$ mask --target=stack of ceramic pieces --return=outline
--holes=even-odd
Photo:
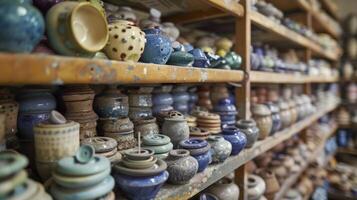
[[[212,134],[217,134],[221,132],[221,123],[220,116],[217,114],[206,112],[198,112],[196,118],[197,116],[197,124],[198,126],[201,130],[210,132]]]
[[[128,117],[119,117],[121,118],[114,119],[106,118],[100,119],[100,125],[99,129],[101,133],[101,135],[112,138],[116,140],[118,145],[117,147],[119,151],[133,148],[137,145],[137,141],[134,136],[134,126],[133,124]]]
[[[96,155],[103,156],[109,159],[112,164],[114,164],[120,161],[122,156],[121,155],[117,148],[118,145],[116,140],[108,137],[94,137],[90,138],[87,138],[81,141],[83,142],[80,142],[84,145],[90,145],[94,147]]]
[[[187,116],[186,117],[187,123],[189,127],[197,127],[197,121],[196,123],[197,119],[195,116],[189,115]]]
[[[206,140],[210,134],[211,133],[207,131],[203,131],[199,128],[195,127],[190,127],[190,138],[194,138]]]
[[[177,85],[172,89],[173,105],[174,109],[185,115],[188,114],[189,110],[188,104],[190,97],[189,93],[187,92],[188,86],[186,85]]]
[[[11,143],[15,141],[16,137],[15,133],[17,132],[17,119],[19,107],[18,103],[15,101],[13,96],[8,90],[4,89],[0,90],[0,113],[4,114],[5,116],[5,123],[4,121],[5,129],[5,135],[7,143]],[[5,140],[2,142],[0,140],[0,146],[4,145]]]
[[[164,159],[167,158],[169,151],[171,151],[173,148],[173,144],[172,144],[170,139],[168,136],[160,134],[150,134],[152,135],[147,135],[143,137],[142,144],[144,149],[148,149],[153,151],[154,152],[154,156],[160,159]]]
[[[215,113],[219,114],[220,115],[221,123],[222,127],[229,126],[234,126],[236,122],[236,118],[237,112],[236,107],[231,101],[229,98],[225,98],[218,100],[213,109]]]
[[[148,117],[152,116],[152,108],[153,104],[152,100],[152,96],[151,94],[153,90],[153,87],[147,86],[143,87],[130,88],[128,91],[129,95],[129,118],[134,121],[135,121],[140,118],[144,117]]]
[[[208,110],[212,110],[213,107],[212,104],[210,97],[210,90],[209,86],[200,86],[198,89],[197,94],[198,92],[198,100],[197,104],[198,106],[206,108]]]
[[[4,152],[0,154],[0,199],[33,200],[52,200],[51,196],[50,196],[45,192],[44,187],[40,184],[28,178],[27,172],[23,169],[28,165],[28,160],[23,156],[14,152]]]
[[[96,129],[98,116],[96,114],[93,110],[93,102],[95,94],[93,90],[88,86],[82,85],[74,86],[69,86],[64,89],[62,96],[66,108],[65,117],[69,120],[77,121],[80,125],[80,139],[97,136]]]
[[[166,172],[167,165],[164,161],[155,157],[153,150],[143,149],[140,150],[136,149],[124,151],[124,156],[122,160],[118,164],[114,165],[113,169],[114,169],[113,175],[115,178],[116,184],[124,193],[128,199],[154,199],[161,187],[168,178],[169,175],[167,171]]]
[[[57,164],[56,170],[53,173],[53,180],[50,187],[50,194],[56,199],[97,199],[102,198],[114,200],[115,196],[112,190],[115,184],[113,177],[110,175],[111,169],[110,161],[106,157],[94,155],[95,151],[93,147],[88,145],[82,145],[75,156],[62,158]]]

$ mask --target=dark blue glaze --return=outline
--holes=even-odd
[[[8,0],[2,0],[0,3],[0,51],[22,53],[27,53],[32,52],[35,46],[39,43],[43,36],[45,29],[45,25],[44,20],[41,13],[34,7],[30,3],[30,1]]]
[[[95,97],[93,105],[94,110],[98,115],[101,118],[113,118],[124,117],[128,116],[129,110],[128,96],[120,93],[119,90],[107,90],[100,94]]]
[[[33,128],[35,125],[48,120],[50,115],[50,112],[30,113],[22,113],[20,112],[18,116],[17,121],[18,132],[17,134],[20,139],[33,140],[34,134]]]
[[[164,183],[168,178],[169,174],[167,171],[163,172],[153,176],[141,177],[135,177],[122,174],[115,172],[113,174],[114,177],[116,182],[116,186],[120,188],[129,199],[134,200],[151,200],[155,199],[156,196],[160,189]]]
[[[217,104],[213,108],[215,112],[236,112],[236,107],[231,101],[229,98],[223,98],[225,99],[220,99]]]
[[[169,93],[157,93],[152,96],[152,101],[154,106],[157,105],[172,105],[173,103],[173,98],[171,94]]]
[[[187,52],[183,51],[174,51],[170,56],[168,61],[167,62],[168,65],[183,66],[189,66],[193,63],[194,59],[193,55]]]
[[[222,121],[235,121],[236,120],[236,116],[234,115],[220,115],[221,122]]]
[[[208,59],[205,54],[201,49],[195,48],[188,52],[194,56],[194,61],[193,66],[196,67],[202,68],[206,68],[211,65],[210,64],[210,63]]]
[[[190,97],[189,93],[187,92],[175,92],[173,93],[172,94],[173,102],[180,102],[187,103],[189,101]]]
[[[178,103],[174,103],[173,106],[174,110],[176,110],[183,114],[187,114],[189,110],[189,106],[187,102],[186,103],[180,102],[176,102]]]
[[[197,171],[198,173],[203,171],[207,168],[209,164],[212,160],[211,153],[212,152],[208,151],[202,154],[196,155],[192,155],[192,157],[194,157],[198,162],[198,171]]]
[[[149,29],[145,29],[144,31],[146,35],[145,36],[147,41],[145,45],[144,51],[140,59],[142,62],[149,63],[162,64],[166,64],[173,50],[171,46],[171,42],[169,38],[161,34],[161,32],[159,28],[153,28]]]
[[[236,155],[240,153],[242,149],[244,149],[247,142],[247,139],[244,133],[237,128],[233,127],[231,127],[223,129],[222,134],[224,138],[232,144],[232,150],[231,155]]]
[[[209,143],[205,140],[201,139],[191,138],[192,139],[187,139],[180,142],[180,146],[185,149],[196,149],[206,147],[208,144]]]

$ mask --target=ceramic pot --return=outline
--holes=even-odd
[[[169,177],[168,181],[173,184],[185,184],[189,182],[191,178],[193,178],[196,173],[197,173],[198,167],[198,163],[196,159],[191,156],[190,155],[189,151],[182,149],[178,149],[174,150],[171,150],[167,159],[165,160],[167,164],[168,165],[167,170],[169,173]]]
[[[129,103],[130,107],[152,107],[153,103],[152,102],[152,95],[150,94],[134,94],[130,93],[129,96]]]
[[[231,69],[236,69],[236,70],[240,68],[242,61],[242,60],[241,56],[232,51],[226,54],[224,58]]]
[[[247,188],[248,198],[250,200],[259,200],[263,195],[266,189],[266,185],[264,181],[261,177],[254,175],[248,175],[248,190]]]
[[[175,23],[169,22],[164,22],[166,23],[162,23],[161,26],[162,32],[168,37],[169,37],[171,42],[172,42],[176,41],[180,34],[180,32],[178,28],[173,24]]]
[[[0,51],[8,52],[21,53],[30,53],[43,37],[45,26],[44,20],[40,12],[30,4],[26,3],[23,3],[19,0],[3,0],[0,4],[0,11],[1,15],[0,19],[0,26],[3,30],[0,35]],[[18,12],[19,8],[23,12]]]
[[[237,129],[238,127],[245,135],[247,139],[246,149],[247,148],[251,148],[254,144],[258,138],[260,130],[259,129],[257,126],[255,121],[251,119],[249,120],[239,120],[236,125],[237,125]]]
[[[266,103],[266,104],[271,112],[272,124],[272,128],[270,134],[271,135],[272,135],[276,132],[280,130],[282,125],[280,114],[280,110],[278,106],[278,105],[275,104],[271,102]]]
[[[150,29],[145,29],[144,31],[146,35],[145,36],[145,37],[147,41],[145,45],[144,51],[140,59],[142,62],[149,63],[162,64],[166,64],[172,52],[171,42],[170,39],[165,36],[161,34],[161,32],[159,28],[152,28]]]
[[[139,132],[141,135],[141,137],[143,137],[147,135],[154,134],[159,134],[159,128],[157,124],[156,123],[156,118],[154,117],[144,117],[134,122],[135,124],[134,131],[135,129],[135,137],[137,138]]]
[[[194,59],[193,55],[184,51],[175,51],[170,55],[169,59],[166,64],[170,65],[179,66],[191,66],[193,63]]]
[[[105,8],[104,10],[104,5],[103,1],[99,0],[78,0],[76,1],[83,2],[88,2],[99,10],[104,17],[106,17]]]
[[[129,107],[129,118],[134,121],[138,120],[139,119],[145,117],[151,117],[152,115],[152,111],[151,107]]]
[[[100,132],[121,132],[132,131],[134,127],[133,123],[132,123],[128,117],[122,117],[115,119],[107,118],[99,119],[98,122],[98,128]]]
[[[68,115],[89,112],[93,112],[93,102],[95,94],[95,92],[88,86],[84,85],[82,86],[68,86],[68,87],[64,89],[62,96],[63,101],[64,101],[66,113],[65,114],[68,119]],[[83,118],[76,116],[77,117],[81,119],[83,119]]]
[[[203,68],[207,68],[210,64],[209,60],[208,59],[205,54],[201,49],[195,48],[188,52],[194,56],[194,63],[192,65],[195,67]]]
[[[210,93],[210,98],[213,104],[214,105],[216,106],[218,104],[219,100],[224,99],[229,97],[229,92],[225,84],[221,84],[223,85],[218,85],[212,86]],[[226,103],[227,102],[222,102],[222,104]]]
[[[98,115],[101,118],[114,118],[123,117],[127,116],[129,111],[128,96],[121,93],[119,89],[111,88],[106,90],[102,93],[101,94],[96,96],[94,100],[94,104],[93,106],[94,110]]]
[[[37,8],[41,10],[42,13],[46,14],[49,9],[56,4],[57,4],[63,1],[64,0],[33,0],[33,5],[37,7]]]
[[[17,131],[17,120],[19,108],[19,104],[15,101],[11,99],[0,99],[0,113],[4,114],[6,116],[5,119],[5,133],[7,138],[13,136]]]
[[[294,100],[289,100],[288,102],[290,110],[291,118],[291,123],[293,123],[297,122],[298,118],[298,112],[296,108],[296,104],[295,104]]]
[[[200,172],[204,171],[212,160],[212,158],[210,150],[210,146],[207,141],[200,139],[189,139],[185,140],[182,140],[180,143],[180,147],[188,150],[189,151],[191,156],[192,156],[197,160],[198,164],[198,171],[196,172]]]
[[[280,115],[282,122],[282,128],[285,128],[291,125],[292,123],[291,119],[291,114],[289,106],[285,101],[281,100],[278,104],[279,104],[280,114]]]
[[[72,2],[68,1],[66,2],[62,2],[55,5],[49,10],[46,16],[46,23],[47,35],[51,46],[57,53],[69,56],[76,56],[93,57],[95,53],[104,48],[108,40],[108,29],[106,20],[102,13],[94,6],[90,3],[86,2]]]
[[[207,141],[208,141],[211,146],[211,149],[210,149],[212,157],[212,162],[214,163],[223,162],[228,158],[231,153],[232,149],[232,147],[231,143],[226,140],[221,136],[209,136]]]
[[[116,133],[112,133],[108,132],[104,133],[104,136],[109,137],[115,139],[118,143],[118,150],[124,150],[133,148],[137,145],[137,141],[134,136],[134,132],[132,129],[131,131]]]
[[[222,132],[224,139],[230,142],[232,146],[232,150],[230,155],[237,155],[245,148],[247,141],[247,139],[244,133],[238,129],[233,127],[229,128],[224,128]]]
[[[207,189],[207,192],[214,195],[215,196],[219,199],[222,200],[238,200],[239,198],[239,192],[240,192],[238,187],[232,180],[225,178],[223,178],[215,183]]]
[[[141,57],[144,50],[145,44],[146,42],[145,33],[135,26],[133,22],[122,20],[118,20],[113,23],[109,25],[109,38],[108,43],[105,48],[105,53],[110,59],[122,61],[130,61],[137,62]]]
[[[185,90],[187,90],[187,86],[183,85],[181,85],[175,87],[172,92],[173,101],[173,105],[174,109],[182,113],[183,114],[188,114],[188,102],[190,98],[189,93]]]
[[[144,136],[142,142],[143,140],[143,148],[151,150],[155,153],[154,156],[160,159],[166,159],[166,158],[171,150],[173,149],[173,144],[172,144],[170,139],[168,136],[159,134],[151,134]]]
[[[262,170],[264,171],[260,171],[259,175],[262,177],[265,182],[266,186],[266,191],[265,189],[264,196],[269,200],[275,199],[274,198],[275,194],[279,191],[280,187],[279,183],[273,172],[268,170]]]
[[[267,106],[263,104],[255,104],[254,106],[253,104],[252,112],[254,120],[255,120],[260,131],[260,134],[258,138],[259,139],[261,140],[266,138],[270,133],[272,129],[273,123],[271,115],[271,112]]]
[[[182,114],[176,111],[173,111],[169,112],[168,117],[166,117],[162,127],[162,133],[170,138],[175,148],[180,142],[181,141],[189,138],[189,127],[185,118]]]

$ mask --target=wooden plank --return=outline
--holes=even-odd
[[[339,20],[338,11],[338,5],[334,2],[331,0],[320,0],[321,4],[322,4],[322,8],[326,10],[329,14],[337,20]]]
[[[190,12],[182,13],[176,15],[165,17],[164,16],[163,21],[168,21],[172,22],[176,24],[184,24],[198,22],[202,21],[207,20],[228,16],[228,13],[223,12],[223,11],[216,8],[209,8],[211,9],[204,10],[199,12],[195,11]]]
[[[309,3],[305,0],[271,0],[267,0],[267,2],[269,2],[273,4],[275,6],[281,10],[286,12],[289,11],[305,11],[309,10]]]
[[[322,17],[321,12],[322,11],[310,11],[312,12],[313,20],[313,30],[317,31],[318,32],[324,32],[329,34],[335,38],[337,39],[341,36],[342,32],[342,31],[341,27],[337,26],[335,26],[335,23],[334,23],[330,20]]]
[[[338,82],[339,78],[338,76],[333,76],[329,77],[323,76],[311,76],[300,74],[291,74],[277,73],[269,72],[251,71],[250,74],[250,79],[252,83],[289,83],[293,84],[314,83],[331,83]]]
[[[162,187],[157,196],[155,200],[176,200],[189,199],[215,182],[228,174],[239,167],[243,165],[257,156],[269,150],[279,144],[289,139],[293,136],[309,126],[314,123],[321,117],[337,108],[339,102],[335,102],[328,105],[322,106],[320,110],[319,110],[309,117],[293,125],[288,128],[281,131],[261,141],[257,141],[252,148],[248,149],[244,149],[239,155],[229,157],[224,163],[211,165],[203,172],[196,175],[188,184],[179,186],[175,185],[166,184]]]
[[[98,59],[90,59],[73,57],[53,56],[37,54],[11,54],[1,53],[0,58],[1,64],[0,85],[29,84],[50,84],[54,85],[71,84],[106,84],[153,83],[192,83],[215,82],[239,82],[243,80],[243,72],[238,70],[202,69],[203,68],[186,67],[128,62],[122,62]]]
[[[244,10],[243,6],[235,1],[211,0],[199,0],[206,3],[212,6],[222,10],[223,11],[228,13],[234,16],[242,17],[244,14]]]

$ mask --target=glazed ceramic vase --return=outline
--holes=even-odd
[[[247,188],[248,198],[250,200],[260,200],[260,199],[263,195],[266,189],[266,185],[263,179],[260,177],[256,175],[248,175],[248,190]]]
[[[137,139],[139,132],[141,136],[142,137],[147,135],[158,134],[159,134],[159,128],[156,122],[156,118],[154,117],[144,117],[139,119],[134,122],[135,126],[134,125],[135,136]]]
[[[181,141],[179,147],[187,150],[191,153],[189,154],[196,159],[198,163],[198,168],[197,172],[203,172],[208,166],[212,161],[212,158],[210,148],[211,148],[207,141],[206,140],[198,139],[187,139]]]
[[[170,138],[173,144],[175,148],[180,142],[181,141],[189,138],[190,130],[189,132],[189,127],[184,116],[180,113],[176,111],[170,111],[168,115],[165,119],[162,128],[162,133]]]
[[[275,103],[269,102],[265,104],[267,105],[267,106],[271,112],[272,123],[272,127],[271,130],[270,135],[272,135],[281,129],[282,124],[280,115],[280,111],[279,107]]]
[[[196,159],[194,157],[190,156],[190,152],[188,150],[180,149],[174,149],[176,150],[171,150],[167,159],[165,160],[167,164],[168,165],[167,170],[169,174],[168,182],[172,183],[173,184],[185,184],[189,182],[191,178],[193,178],[196,173],[197,173],[198,167],[198,163]]]
[[[248,119],[250,120],[239,120],[236,125],[245,135],[247,139],[246,148],[251,148],[254,144],[258,138],[259,137],[259,133],[260,131],[256,124],[256,122],[252,119]]]
[[[185,85],[176,85],[172,90],[173,106],[174,109],[180,112],[185,115],[188,114],[189,109],[188,104],[189,99],[190,99],[188,91],[187,93],[187,88],[189,88]]]
[[[149,134],[145,136],[144,136],[142,140],[142,142],[143,148],[151,150],[154,152],[154,156],[160,159],[161,159],[165,160],[169,154],[169,153],[173,148],[173,144],[172,144],[170,139],[168,136],[160,134]]]
[[[140,152],[136,149],[125,151],[123,160],[117,164],[113,166],[114,171],[113,175],[115,178],[117,186],[123,191],[125,196],[126,196],[130,199],[145,200],[154,199],[161,187],[168,178],[170,174],[166,171],[167,165],[165,162],[160,159],[158,159],[153,156],[154,152],[142,148]]]
[[[137,62],[140,58],[144,50],[145,44],[146,42],[145,33],[142,31],[132,22],[124,20],[118,20],[109,25],[109,38],[108,43],[104,49],[106,54],[110,59],[122,61],[130,61]]]
[[[266,185],[266,189],[264,193],[264,196],[269,200],[273,200],[275,196],[275,194],[279,191],[280,187],[279,183],[275,175],[272,171],[267,170],[263,170],[262,172],[261,170],[259,174],[264,181]]]
[[[193,63],[194,59],[193,55],[183,50],[178,50],[174,48],[174,50],[171,54],[166,64],[170,65],[179,66],[191,66]]]
[[[77,2],[65,1],[67,2],[62,2],[55,5],[47,12],[46,19],[46,25],[47,35],[51,46],[57,53],[68,56],[74,56],[93,57],[95,53],[104,48],[108,40],[108,29],[106,20],[103,14],[94,6],[90,3],[86,2]]]
[[[29,3],[24,2],[19,0],[4,0],[0,2],[0,11],[1,15],[0,20],[0,26],[2,30],[0,37],[0,51],[6,52],[21,53],[31,53],[34,47],[38,44],[42,38],[45,30],[45,25],[44,20],[40,12]],[[22,12],[18,12],[19,8]]]
[[[113,177],[110,175],[111,169],[110,161],[106,157],[94,155],[95,151],[93,147],[88,145],[82,145],[77,152],[75,156],[65,157],[58,161],[57,166],[53,174],[53,181],[50,186],[50,194],[56,199],[97,199],[107,195],[112,192],[115,184]]]
[[[237,155],[245,148],[247,141],[247,139],[244,133],[237,128],[233,127],[227,127],[229,128],[224,128],[222,131],[223,138],[230,142],[232,146],[232,150],[230,155]]]
[[[128,116],[129,108],[128,96],[124,94],[122,94],[120,90],[116,89],[115,87],[111,87],[100,94],[95,96],[93,108],[97,115],[101,118],[113,118],[124,117]]]
[[[40,9],[43,14],[46,14],[47,12],[50,8],[58,3],[62,2],[64,0],[31,0],[33,1],[33,5],[37,7],[39,9]]]
[[[118,151],[118,147],[117,149],[118,144],[116,140],[112,138],[106,137],[92,137],[90,138],[86,138],[81,141],[81,144],[84,145],[89,145],[93,146],[96,155],[101,156],[108,158],[112,165],[117,163],[121,160],[122,156]]]
[[[163,85],[161,86],[155,87],[153,92],[152,101],[153,105],[152,110],[154,116],[158,115],[161,112],[167,112],[173,110],[172,103],[173,105],[173,98],[170,92],[171,92],[172,88],[172,85]]]
[[[152,108],[153,104],[152,100],[152,96],[151,94],[154,88],[150,86],[140,86],[142,87],[137,86],[139,87],[134,87],[129,89],[128,91],[129,95],[129,118],[134,121],[144,117],[151,117],[152,115]]]
[[[252,112],[254,120],[255,120],[260,131],[260,134],[258,138],[259,139],[261,140],[266,138],[271,132],[273,125],[272,117],[271,116],[271,112],[267,106],[263,104],[255,104],[254,106],[253,104]]]
[[[5,133],[7,139],[12,138],[14,138],[17,131],[17,120],[19,108],[19,104],[14,100],[13,95],[11,95],[8,91],[4,91],[4,93],[0,91],[0,113],[4,114],[5,116],[5,131],[4,129]]]
[[[223,178],[215,183],[206,190],[208,193],[212,194],[221,200],[238,200],[239,198],[239,192],[240,192],[238,187],[232,180],[225,178]]]
[[[162,64],[166,64],[173,50],[171,46],[171,42],[170,39],[162,34],[160,29],[158,28],[149,28],[151,29],[146,29],[144,30],[145,34],[145,37],[147,41],[145,45],[144,51],[140,59],[143,62],[147,63]]]
[[[237,111],[235,106],[229,98],[223,98],[218,101],[216,105],[214,105],[214,109],[213,107],[214,112],[220,115],[221,123],[222,127],[235,125],[236,121],[236,119]]]
[[[207,140],[209,143],[211,147],[210,152],[211,150],[212,162],[212,163],[216,163],[223,162],[230,156],[232,150],[232,146],[230,142],[226,140],[221,136],[209,136]]]

